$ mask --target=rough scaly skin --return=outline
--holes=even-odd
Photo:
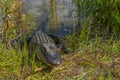
[[[57,66],[61,64],[61,59],[59,53],[58,55],[57,47],[54,41],[53,39],[52,41],[52,38],[48,36],[44,33],[40,31],[39,31],[35,32],[35,33],[29,43],[29,50],[31,51],[36,50],[34,51],[38,59],[43,61],[45,63],[51,66]]]

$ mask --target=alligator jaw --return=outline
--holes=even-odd
[[[42,61],[49,66],[54,67],[59,66],[61,63],[61,58],[59,54],[54,52],[52,53],[47,52],[49,53],[46,52],[48,51],[42,51],[40,47],[37,47],[36,52],[35,50],[36,57],[37,55],[38,60]]]

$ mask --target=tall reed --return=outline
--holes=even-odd
[[[12,39],[18,37],[18,35],[21,35],[21,33],[25,33],[26,31],[28,32],[30,31],[27,31],[32,29],[34,25],[33,25],[34,23],[30,17],[24,14],[23,10],[22,9],[23,4],[23,0],[6,0],[2,1],[2,9],[3,7],[2,14],[3,29],[3,41],[7,46],[8,44],[8,42]]]
[[[54,32],[54,30],[57,26],[58,21],[57,17],[58,19],[57,13],[57,9],[56,4],[57,6],[56,1],[57,0],[50,0],[50,18],[49,16],[50,22],[49,21],[50,26],[49,24],[51,32]]]
[[[112,35],[120,35],[120,26],[119,28],[120,21],[119,23],[120,19],[120,15],[119,12],[120,14],[119,8],[120,10],[120,1],[118,0],[93,0],[95,1],[89,0],[73,0],[73,2],[76,7],[74,10],[76,13],[77,11],[78,25],[82,27],[83,27],[84,24],[88,24],[86,25],[92,29],[92,33],[96,33],[96,31],[101,35],[105,36]]]

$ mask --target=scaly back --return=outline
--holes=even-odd
[[[54,39],[53,41],[52,38],[48,36],[44,33],[40,31],[37,31],[34,35],[30,42],[30,43],[34,44],[38,44],[41,45],[45,43],[54,43]]]

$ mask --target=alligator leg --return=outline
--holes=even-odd
[[[63,43],[59,37],[53,34],[49,34],[48,36],[50,36],[55,42],[58,48],[58,50],[62,50],[64,54],[65,53],[67,54],[71,52],[67,49],[67,48],[65,44],[66,43]]]
[[[10,41],[11,47],[16,48],[18,48],[19,45],[20,49],[23,49],[24,44],[24,40],[23,40],[19,38],[15,39],[13,39]],[[26,37],[25,40],[27,44],[28,45],[30,41],[32,38],[33,37]]]
[[[69,54],[71,52],[67,49],[66,45],[62,42],[58,44],[57,45],[58,49],[62,51],[63,51],[63,53]]]

